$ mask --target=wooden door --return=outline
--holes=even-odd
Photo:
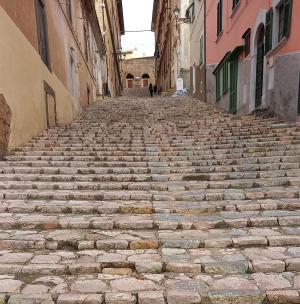
[[[235,114],[237,111],[237,93],[238,75],[238,58],[235,58],[234,60],[230,62],[230,97],[229,112],[233,114]]]
[[[127,82],[127,87],[129,88],[133,88],[133,79],[128,79]]]
[[[148,87],[148,79],[143,79],[143,87]]]
[[[45,100],[46,112],[47,127],[50,128],[55,126],[57,122],[56,109],[56,98],[54,90],[49,86],[49,84],[44,81]]]

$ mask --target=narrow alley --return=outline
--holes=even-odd
[[[82,303],[131,304],[230,303],[299,303],[300,216],[299,209],[300,164],[300,129],[294,124],[283,123],[273,118],[261,118],[253,116],[235,117],[191,98],[177,98],[131,99],[122,97],[92,105],[81,117],[70,124],[49,129],[14,151],[0,165],[1,210],[0,219],[0,303],[56,303],[61,304]]]

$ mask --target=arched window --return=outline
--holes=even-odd
[[[132,74],[128,73],[126,77],[127,83],[127,88],[133,88],[134,80],[134,76]]]
[[[147,74],[143,74],[142,77],[143,83],[143,87],[148,87],[149,83],[150,76]]]

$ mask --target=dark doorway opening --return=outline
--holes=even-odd
[[[261,26],[260,30],[259,30],[257,46],[257,53],[256,74],[256,83],[255,104],[255,108],[260,107],[262,103],[263,87],[264,66],[264,62],[265,44],[264,39],[265,41],[265,31],[264,26]]]

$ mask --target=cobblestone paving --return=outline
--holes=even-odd
[[[300,303],[299,291],[300,287],[300,128],[271,118],[233,117],[192,99],[185,98],[143,99],[135,100],[122,98],[92,106],[81,118],[68,125],[49,130],[14,152],[0,166],[0,303],[51,304],[95,304],[99,303],[114,304],[261,304]]]

